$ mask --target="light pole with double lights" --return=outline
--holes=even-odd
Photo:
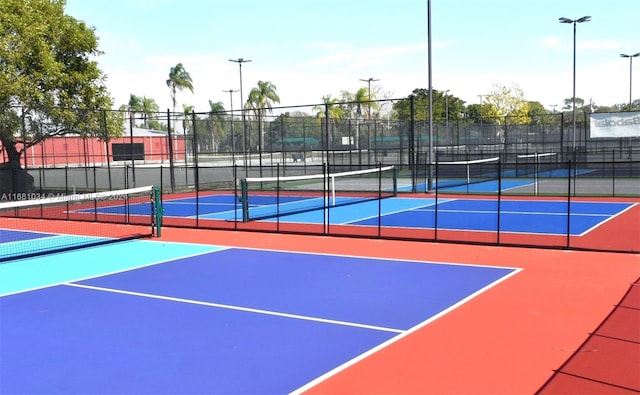
[[[573,24],[573,83],[572,106],[573,142],[572,144],[574,152],[576,148],[576,24],[581,23],[587,22],[591,20],[591,16],[584,16],[578,19],[571,19],[563,17],[559,18],[559,22],[567,24]]]
[[[629,58],[630,64],[629,72],[630,76],[629,81],[629,111],[631,111],[632,105],[632,62],[633,58],[640,56],[640,52],[632,55],[624,54],[620,54],[620,57],[625,58]]]

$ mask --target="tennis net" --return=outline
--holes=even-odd
[[[159,233],[162,213],[160,192],[159,188],[148,186],[139,188],[82,194],[60,194],[20,193],[4,194],[0,203],[0,262],[29,257],[136,238],[149,237]]]
[[[291,176],[261,177],[246,178],[241,180],[243,221],[273,218],[279,216],[293,214],[380,199],[397,195],[397,172],[394,166],[379,167],[375,168],[334,173],[329,173],[325,167],[322,174]]]
[[[540,153],[517,155],[516,158],[516,176],[532,176],[536,178],[541,177],[549,177],[553,176],[555,171],[564,167],[564,164],[559,162],[559,156],[554,152],[549,152],[545,153]]]
[[[443,189],[453,187],[464,186],[472,184],[497,180],[500,176],[500,157],[491,158],[463,161],[441,162],[436,162],[436,188]]]

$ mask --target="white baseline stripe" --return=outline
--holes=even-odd
[[[207,302],[178,298],[122,290],[70,283],[63,284],[68,286],[108,292],[163,300],[177,302],[227,309],[254,313],[311,321],[369,329],[403,334],[404,330],[349,322],[292,314],[278,312],[230,305]]]

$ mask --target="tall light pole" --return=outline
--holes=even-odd
[[[448,120],[449,122],[448,111],[448,94],[450,90],[447,90],[444,92],[445,96],[445,115],[446,125],[446,129],[447,135],[449,130]]]
[[[240,91],[241,111],[243,127],[243,151],[245,158],[245,165],[247,160],[246,133],[246,121],[244,109],[242,107],[244,104],[243,100],[242,79],[242,64],[245,63],[251,62],[251,60],[241,58],[236,59],[229,59],[230,62],[234,62],[239,65],[240,87]]]
[[[480,124],[481,134],[483,131],[483,114],[482,110],[483,102],[483,97],[488,95],[478,95],[478,96],[480,100],[480,106],[479,110],[480,120]]]
[[[573,24],[573,84],[572,107],[573,129],[573,149],[575,152],[576,146],[576,27],[577,23],[587,22],[591,20],[591,16],[584,16],[580,18],[575,20],[563,17],[559,18],[559,22],[567,24]]]
[[[368,99],[370,103],[369,102],[368,109],[368,117],[370,121],[371,119],[371,99],[372,101],[371,94],[371,82],[375,82],[380,80],[379,79],[375,79],[371,77],[367,79],[360,79],[360,81],[367,82],[368,84]]]
[[[235,154],[235,139],[234,132],[233,111],[233,93],[238,92],[238,90],[235,90],[231,89],[229,90],[223,90],[223,92],[229,93],[230,99],[231,124],[231,134],[232,150],[232,154]]]
[[[629,75],[630,73],[629,92],[629,111],[631,111],[632,101],[632,61],[634,57],[636,57],[640,56],[640,52],[632,55],[622,54],[620,54],[620,57],[625,58],[629,58],[630,64],[630,70]]]

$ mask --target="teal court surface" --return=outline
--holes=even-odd
[[[1,352],[0,394],[136,393],[290,393],[372,351],[393,343],[519,272],[517,268],[483,266],[441,262],[427,262],[265,250],[141,240],[135,240],[81,249],[0,264]]]

